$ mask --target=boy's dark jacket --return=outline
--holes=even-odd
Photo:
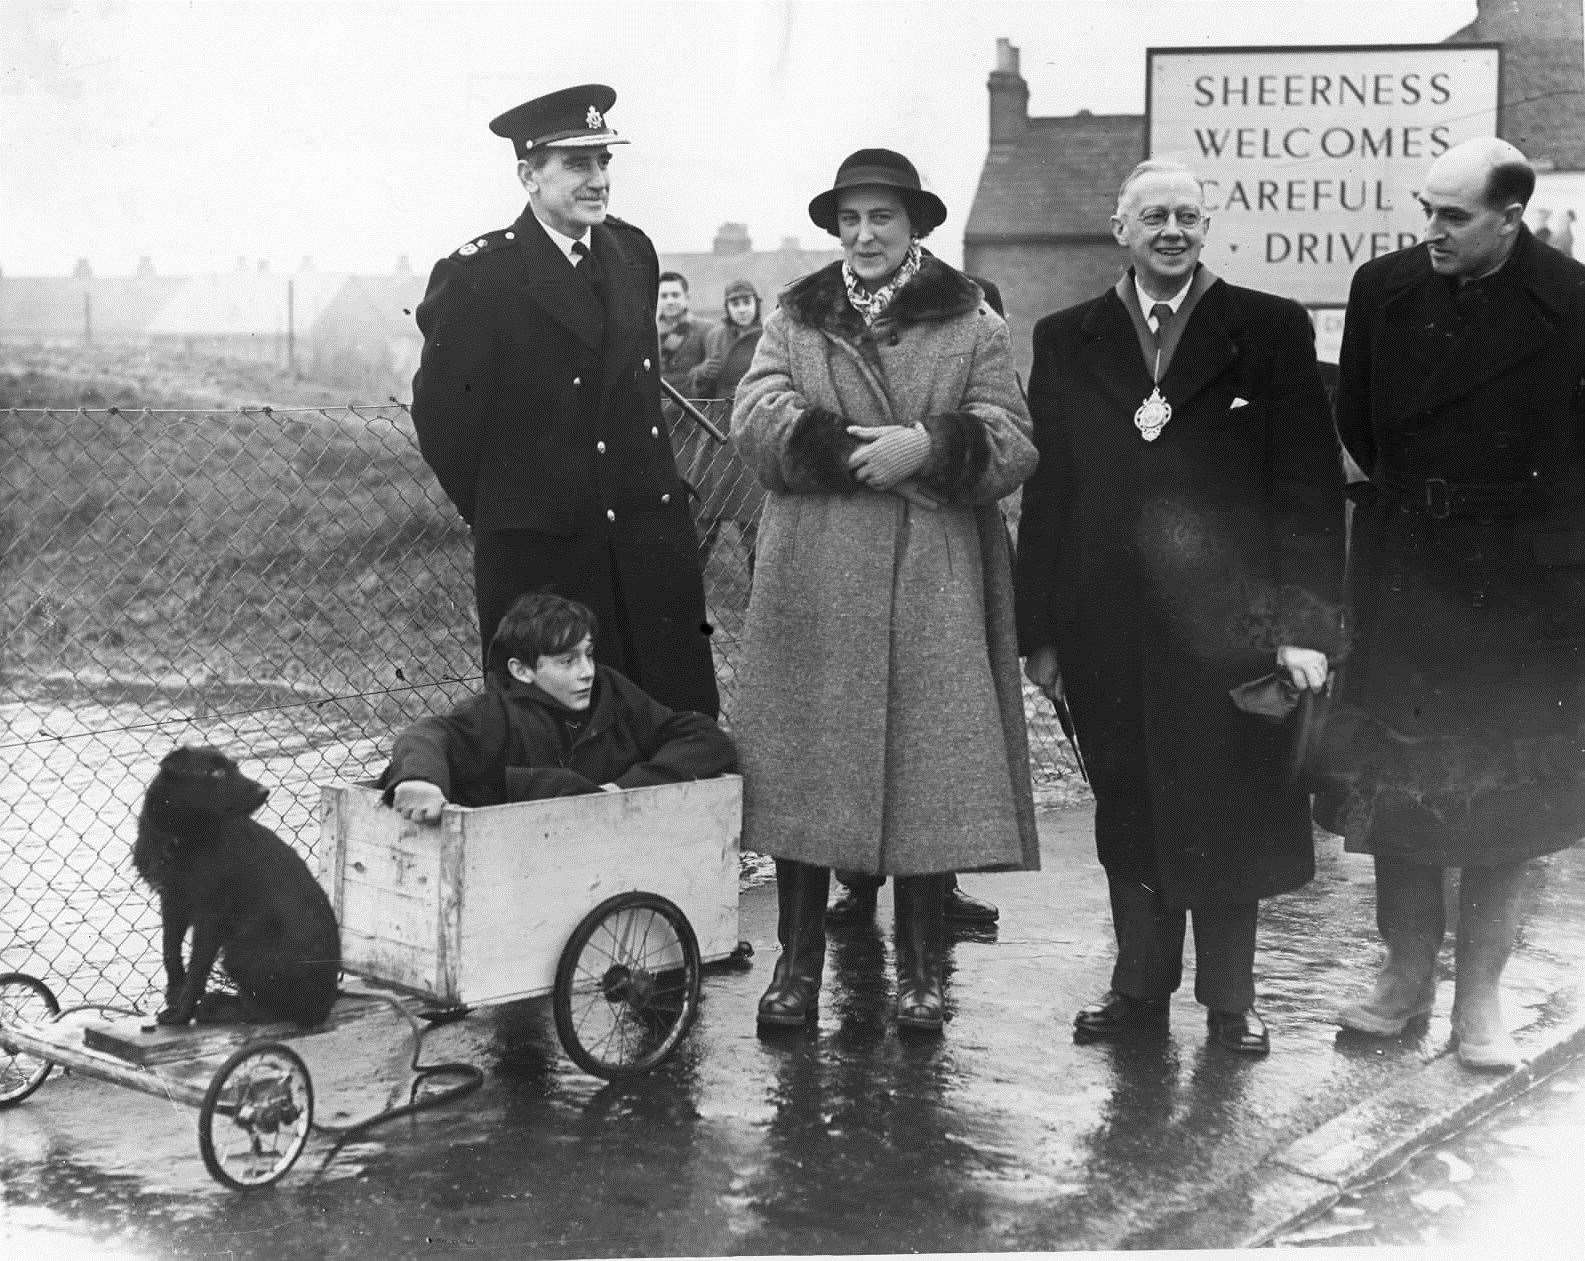
[[[577,714],[559,705],[537,686],[512,679],[491,685],[447,714],[423,718],[396,740],[391,761],[378,782],[389,800],[394,787],[406,780],[422,779],[438,785],[450,803],[473,807],[599,791],[604,782],[632,788],[703,778],[736,770],[737,756],[731,740],[705,714],[667,709],[619,672],[598,664],[590,708]]]

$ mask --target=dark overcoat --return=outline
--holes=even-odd
[[[1340,435],[1371,483],[1357,492],[1351,582],[1358,647],[1344,673],[1334,725],[1332,806],[1351,847],[1401,859],[1450,866],[1516,861],[1567,846],[1585,835],[1585,482],[1582,472],[1585,360],[1585,268],[1521,231],[1512,254],[1497,274],[1462,287],[1434,273],[1423,245],[1371,261],[1356,272],[1346,318],[1337,402]]]
[[[589,605],[601,621],[595,656],[623,672],[670,707],[715,714],[718,707],[694,530],[660,410],[659,357],[653,313],[659,271],[654,247],[640,230],[613,217],[591,230],[591,250],[605,280],[598,296],[527,209],[512,227],[479,237],[436,264],[416,317],[425,342],[411,409],[423,455],[483,549],[488,534],[508,541],[520,590],[490,591],[494,566],[479,565],[481,633],[487,645],[501,612],[520,591],[542,584]]]
[[[969,278],[930,257],[869,329],[850,305],[838,262],[784,290],[735,398],[732,440],[767,492],[732,723],[745,770],[744,846],[783,858],[864,872],[904,875],[975,869],[1036,869],[1039,859],[1012,610],[1012,579],[1007,538],[997,501],[1018,487],[1035,465],[1027,412],[1017,386],[1006,328]],[[931,436],[932,459],[918,478],[940,502],[933,510],[858,484],[846,462],[859,443],[846,428],[917,423]]]
[[[1160,388],[1172,407],[1171,421],[1153,443],[1142,439],[1132,415],[1152,390],[1152,376],[1128,311],[1116,291],[1045,318],[1035,328],[1029,398],[1041,463],[1025,490],[1018,548],[1018,613],[1021,650],[1055,645],[1096,799],[1098,855],[1112,877],[1147,884],[1170,905],[1211,908],[1253,900],[1300,886],[1314,873],[1307,795],[1282,783],[1287,733],[1235,710],[1227,690],[1272,671],[1277,645],[1336,651],[1343,540],[1341,464],[1306,312],[1295,302],[1216,281],[1203,294],[1189,319]]]

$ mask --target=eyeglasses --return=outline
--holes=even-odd
[[[1172,210],[1162,207],[1150,207],[1136,213],[1137,220],[1146,227],[1155,230],[1165,227],[1170,219],[1175,218],[1180,228],[1191,231],[1201,225],[1208,217],[1202,210],[1192,207],[1185,207]]]

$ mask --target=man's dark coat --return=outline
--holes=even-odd
[[[1523,228],[1510,258],[1495,275],[1462,287],[1434,273],[1422,245],[1362,265],[1353,281],[1342,346],[1337,409],[1340,438],[1372,483],[1357,494],[1351,581],[1358,648],[1343,676],[1331,744],[1340,774],[1330,804],[1352,847],[1412,861],[1451,866],[1514,861],[1564,847],[1585,835],[1585,479],[1582,469],[1582,380],[1585,376],[1585,267],[1538,242]]]
[[[1025,487],[1018,542],[1019,650],[1055,644],[1097,803],[1097,851],[1111,878],[1150,886],[1170,906],[1212,910],[1299,887],[1314,874],[1307,796],[1281,782],[1288,733],[1238,712],[1227,690],[1271,671],[1279,644],[1335,651],[1342,556],[1342,480],[1336,443],[1307,314],[1294,302],[1215,281],[1194,308],[1161,386],[1174,414],[1155,442],[1144,442],[1132,419],[1153,381],[1127,308],[1115,291],[1043,319],[1035,328],[1029,399],[1041,463]]]
[[[697,712],[673,711],[655,701],[620,673],[598,665],[590,707],[580,714],[563,708],[536,685],[513,679],[493,683],[449,713],[422,718],[399,737],[378,786],[389,792],[402,782],[417,779],[437,784],[449,800],[468,807],[599,791],[604,782],[634,788],[717,776],[737,769],[735,747],[714,721]]]
[[[591,230],[592,256],[604,278],[600,295],[573,267],[527,209],[512,227],[477,238],[436,264],[416,318],[425,340],[411,407],[423,455],[474,534],[481,558],[476,572],[482,639],[487,644],[502,613],[522,590],[542,585],[591,606],[601,623],[594,651],[671,707],[716,714],[718,706],[695,537],[661,413],[654,311],[658,269],[654,248],[643,232],[613,217]],[[516,590],[497,589],[503,569],[517,572]],[[505,549],[511,564],[485,563]]]

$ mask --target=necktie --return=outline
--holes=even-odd
[[[599,263],[584,242],[578,241],[571,246],[571,251],[579,260],[575,268],[585,279],[598,295],[601,290],[602,273]]]
[[[1169,303],[1156,303],[1151,307],[1150,316],[1157,322],[1156,339],[1159,346],[1164,337],[1167,325],[1172,318],[1174,313]]]

